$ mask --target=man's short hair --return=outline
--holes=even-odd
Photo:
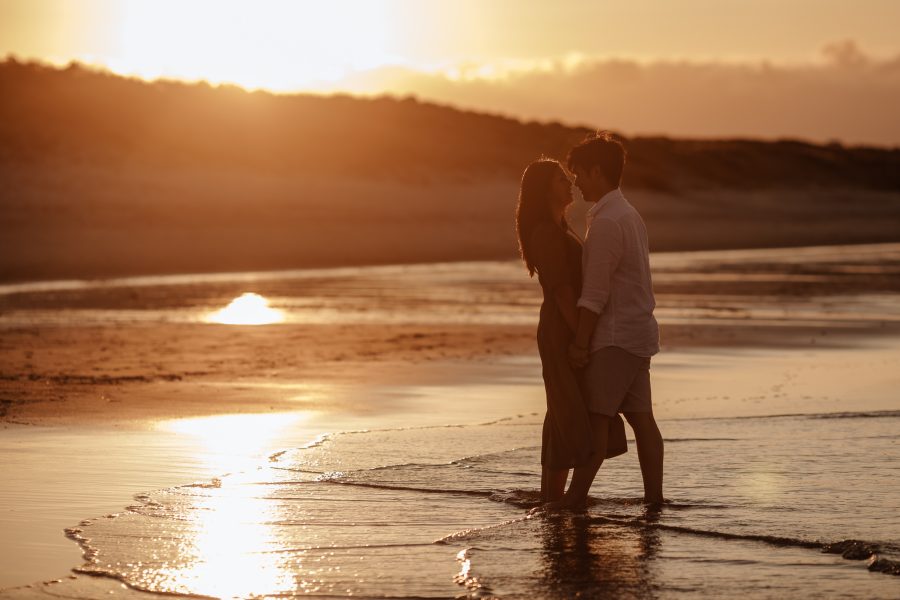
[[[585,140],[571,149],[567,158],[567,167],[571,172],[576,168],[582,168],[588,170],[594,167],[599,167],[606,178],[613,184],[620,185],[627,152],[621,142],[614,138],[611,132],[601,131]]]

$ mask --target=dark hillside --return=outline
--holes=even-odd
[[[347,175],[389,179],[518,177],[525,163],[541,155],[561,157],[590,130],[551,124],[523,123],[509,118],[468,112],[409,99],[300,95],[285,96],[226,87],[160,81],[149,83],[73,66],[61,69],[6,60],[0,67],[0,153],[4,160],[44,161],[59,160],[100,164],[136,162],[161,166],[233,168],[272,173]],[[628,187],[672,191],[697,188],[761,189],[766,188],[850,187],[879,190],[900,190],[900,149],[848,148],[838,145],[818,146],[795,141],[768,142],[739,140],[701,141],[654,138],[627,139],[630,156]]]

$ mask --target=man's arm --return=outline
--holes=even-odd
[[[593,222],[584,246],[585,254],[582,295],[578,302],[578,324],[574,338],[569,350],[569,358],[573,366],[580,367],[587,363],[590,340],[600,316],[606,307],[610,294],[612,273],[617,266],[621,257],[623,241],[621,229],[617,223],[609,219],[599,218]]]
[[[569,347],[568,356],[570,362],[574,367],[579,368],[583,367],[587,363],[589,354],[590,339],[600,315],[584,307],[578,307],[578,322],[573,340]]]
[[[587,350],[589,346],[591,337],[593,333],[600,315],[584,307],[578,307],[578,322],[573,343],[574,346]]]

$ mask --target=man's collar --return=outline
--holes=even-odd
[[[591,218],[605,206],[615,199],[624,198],[624,197],[619,187],[606,194],[589,209],[587,213],[588,217]]]

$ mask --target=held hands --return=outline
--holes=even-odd
[[[579,347],[573,343],[569,345],[568,352],[568,358],[572,367],[578,369],[583,368],[588,362],[589,352],[587,347]]]

